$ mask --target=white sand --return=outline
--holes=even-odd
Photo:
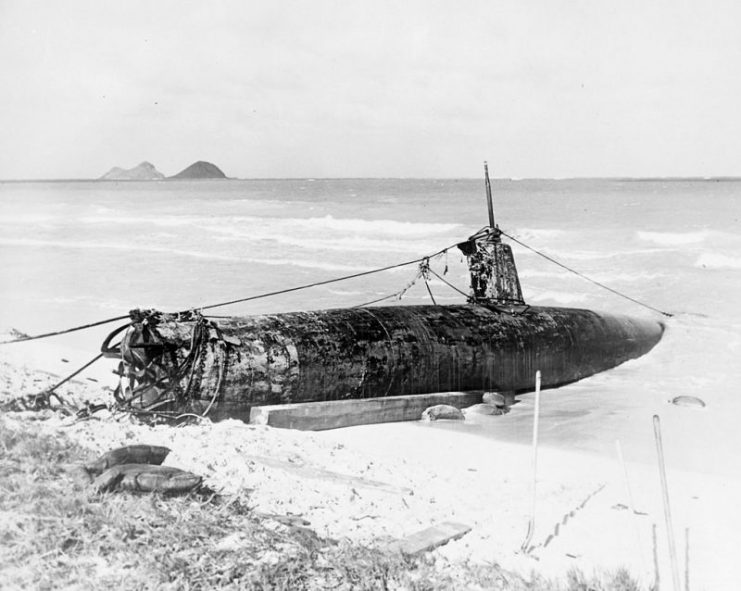
[[[143,426],[127,418],[116,420],[103,415],[77,424],[57,413],[9,413],[8,420],[30,422],[42,432],[62,432],[97,454],[127,443],[165,444],[174,451],[165,462],[203,475],[208,484],[228,494],[248,494],[251,506],[262,512],[303,516],[320,535],[380,545],[443,521],[461,522],[474,527],[468,535],[435,551],[443,560],[496,563],[527,575],[532,571],[557,578],[575,566],[590,574],[593,569],[612,569],[624,566],[646,586],[655,579],[653,529],[655,525],[659,573],[663,588],[671,588],[672,581],[658,468],[654,463],[628,463],[627,472],[637,515],[631,514],[623,470],[614,453],[602,456],[553,448],[539,449],[534,549],[527,556],[519,551],[527,531],[532,495],[531,450],[528,446],[452,430],[440,424],[410,423],[374,425],[314,433],[280,430],[233,421],[178,428]],[[696,409],[680,409],[669,418],[664,441],[669,467],[668,478],[681,584],[689,571],[690,589],[737,589],[734,561],[741,546],[741,512],[735,508],[741,493],[741,482],[737,477],[677,470],[679,455],[703,433],[687,433],[681,445],[675,443],[678,430],[691,423],[685,417]],[[39,391],[94,356],[57,349],[53,344],[37,342],[0,347],[0,400]],[[63,397],[79,402],[85,399],[111,401],[104,387],[112,383],[110,361],[101,363],[58,391]],[[734,433],[726,444],[739,449],[741,435]],[[713,427],[708,420],[699,422],[705,430]]]

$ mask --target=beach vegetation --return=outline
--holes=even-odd
[[[395,589],[428,590],[458,589],[610,591],[632,591],[638,589],[627,573],[588,577],[574,570],[565,582],[548,581],[536,575],[526,578],[493,565],[444,564],[430,555],[414,559],[376,549],[321,537],[292,516],[263,515],[250,508],[249,494],[227,498],[207,489],[186,496],[122,493],[93,494],[81,464],[93,459],[88,451],[63,435],[40,435],[33,430],[34,422],[7,421],[0,415],[0,588],[9,589],[215,589]]]

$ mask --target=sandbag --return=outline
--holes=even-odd
[[[442,404],[429,407],[422,413],[421,418],[422,421],[434,421],[442,419],[453,420],[464,420],[465,418],[461,410],[453,406]]]

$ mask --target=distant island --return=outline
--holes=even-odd
[[[170,179],[224,179],[228,177],[215,165],[211,163],[203,161],[199,161],[192,164],[177,174],[167,178]]]
[[[217,166],[211,163],[203,161],[197,161],[175,175],[168,177],[156,169],[154,165],[146,161],[133,168],[127,170],[116,166],[110,170],[99,178],[99,180],[134,181],[197,179],[224,179],[228,178]]]
[[[165,175],[157,170],[151,163],[144,161],[135,167],[128,169],[123,169],[116,166],[100,177],[100,180],[160,180],[165,178]]]

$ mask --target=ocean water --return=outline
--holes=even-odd
[[[46,182],[0,183],[0,325],[34,334],[118,316],[137,306],[171,311],[204,306],[413,260],[460,242],[488,223],[483,184],[481,180],[303,180],[123,182]],[[663,341],[647,356],[570,386],[542,393],[541,441],[610,455],[618,438],[628,459],[651,461],[653,450],[652,415],[660,414],[669,444],[668,461],[679,468],[741,475],[736,433],[741,412],[741,309],[741,182],[726,180],[494,180],[493,185],[497,223],[510,235],[587,276],[672,315]],[[516,244],[512,244],[525,296],[530,304],[582,307],[659,318],[659,314],[590,284]],[[212,310],[213,314],[236,315],[357,305],[399,292],[416,277],[415,265],[378,274]],[[524,443],[530,439],[533,395],[525,395],[506,417],[484,418],[461,425],[441,426]],[[455,249],[432,260],[432,267],[465,292],[468,288],[467,272],[459,251]],[[111,326],[55,338],[57,345],[88,349],[92,357]],[[438,304],[462,302],[464,297],[436,279],[430,285]],[[424,284],[418,281],[407,290],[401,303],[429,303]],[[679,395],[699,396],[708,405],[703,409],[677,407],[666,402]]]

